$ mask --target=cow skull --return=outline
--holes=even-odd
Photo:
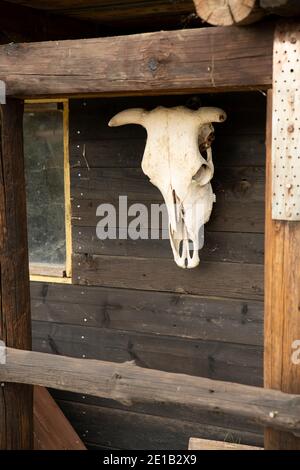
[[[143,109],[135,108],[122,111],[113,117],[109,122],[109,126],[118,126],[128,124],[140,124],[147,130],[147,141],[142,162],[142,170],[150,179],[151,183],[158,187],[163,196],[167,207],[169,219],[169,231],[170,241],[176,264],[183,268],[193,268],[199,264],[199,230],[209,219],[215,199],[210,182],[213,176],[214,168],[212,159],[211,144],[213,133],[212,122],[223,122],[226,118],[225,112],[219,108],[203,107],[196,111],[181,106],[172,108],[159,107],[149,112]]]

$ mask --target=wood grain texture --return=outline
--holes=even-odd
[[[261,346],[263,342],[262,330],[263,326],[263,302],[203,297],[179,294],[143,291],[139,292],[135,290],[69,285],[59,285],[31,282],[31,301],[32,317],[34,321],[81,326],[83,336],[86,328],[91,327],[142,333],[180,338],[198,339]]]
[[[177,0],[176,3],[172,3],[172,8],[170,8],[170,0],[148,0],[141,2],[136,2],[136,0],[71,0],[54,0],[50,1],[40,0],[9,0],[10,3],[21,5],[26,5],[38,9],[42,9],[53,12],[56,12],[70,16],[83,17],[104,22],[107,17],[111,19],[128,21],[134,17],[142,18],[153,14],[166,15],[167,13],[188,14],[194,11],[193,0]],[[260,6],[269,12],[291,16],[299,13],[299,5],[298,0],[259,0]],[[255,0],[249,0],[243,8],[250,10]],[[211,0],[207,3],[214,4],[216,8],[220,0]],[[236,3],[238,8],[242,0],[231,0],[231,4]],[[199,2],[201,0],[194,0]]]
[[[159,189],[152,184],[149,179],[143,172],[141,168],[86,168],[74,169],[71,172],[72,190],[72,196],[76,198],[89,199],[98,199],[99,203],[103,200],[115,199],[120,195],[127,195],[128,199],[137,199],[140,197],[143,201],[147,200],[155,202],[162,202],[163,200]],[[235,201],[240,200],[242,203],[254,201],[263,201],[265,173],[263,168],[259,167],[228,167],[222,166],[222,168],[217,168],[212,181],[213,188],[217,196],[228,201]]]
[[[141,107],[150,110],[158,106],[172,107],[182,105],[196,110],[201,106],[213,106],[220,107],[226,111],[228,118],[222,125],[215,125],[215,130],[217,137],[213,145],[213,149],[220,141],[219,151],[226,151],[226,145],[238,145],[238,141],[232,143],[232,137],[238,135],[242,137],[248,136],[249,139],[259,135],[264,141],[265,111],[266,97],[257,90],[252,90],[246,93],[238,92],[234,93],[200,94],[191,91],[187,94],[180,95],[142,96],[128,96],[108,97],[85,99],[70,99],[70,135],[73,143],[83,144],[87,141],[103,140],[107,139],[116,142],[116,145],[128,140],[132,146],[132,140],[146,140],[146,132],[142,127],[132,125],[116,128],[110,128],[107,123],[115,114],[129,107]],[[260,154],[261,160],[260,166],[264,165],[265,157],[264,153]],[[215,152],[214,159],[218,158],[219,152]],[[243,160],[240,160],[239,166],[243,165]],[[226,139],[226,143],[222,145],[223,139]],[[222,164],[223,158],[219,157]]]
[[[36,386],[34,389],[34,450],[87,450],[83,443],[70,424],[59,407],[49,393],[45,388]]]
[[[197,423],[180,419],[174,414],[171,418],[155,415],[135,413],[131,410],[127,411],[97,406],[87,406],[83,403],[78,403],[60,400],[59,404],[67,416],[72,419],[77,432],[86,441],[89,448],[103,448],[107,450],[115,447],[127,450],[145,449],[150,450],[187,450],[190,436],[195,435],[202,436],[207,439],[217,438],[221,440],[249,443],[253,445],[261,445],[262,441],[259,434],[245,430],[233,430],[218,426],[203,424],[200,417]],[[101,433],[99,433],[99,423],[101,423]]]
[[[214,341],[207,341],[199,339],[189,339],[170,336],[156,335],[138,332],[105,328],[85,328],[77,326],[43,322],[33,322],[33,346],[36,351],[65,355],[80,358],[86,358],[117,362],[117,363],[134,360],[139,366],[148,368],[177,373],[184,372],[194,376],[207,377],[258,386],[262,386],[262,347],[254,345],[245,345]]]
[[[100,254],[101,255],[158,258],[166,258],[173,259],[170,243],[168,239],[150,239],[150,231],[143,231],[143,234],[149,234],[147,241],[142,239],[134,240],[129,239],[125,240],[102,240],[97,237],[95,227],[83,227],[73,226],[72,234],[74,239],[72,244],[74,253]],[[263,264],[264,252],[264,235],[258,233],[210,232],[206,230],[204,236],[204,245],[200,252],[200,259],[204,261],[215,261]],[[161,238],[161,232],[157,232],[157,236]]]
[[[91,405],[94,407],[106,408],[110,410],[116,410],[118,415],[128,416],[128,422],[132,414],[141,415],[141,421],[145,415],[163,418],[169,418],[183,422],[187,422],[191,424],[191,435],[202,435],[206,428],[209,430],[215,428],[215,438],[222,430],[226,430],[227,434],[229,440],[235,440],[231,436],[244,436],[246,433],[250,439],[242,439],[246,443],[256,443],[256,445],[262,445],[263,441],[263,427],[257,424],[246,421],[242,418],[237,416],[228,416],[204,410],[200,411],[191,405],[187,406],[178,404],[162,403],[150,403],[140,402],[128,404],[117,402],[111,399],[100,398],[84,394],[84,395],[52,389],[51,394],[59,404],[69,402],[75,405],[76,403],[84,405],[88,420],[89,416],[93,414],[93,408],[89,409]],[[103,444],[101,432],[96,443]],[[114,446],[117,446],[115,438],[112,437],[114,442]],[[200,434],[198,426],[200,424],[202,432]],[[196,429],[192,432],[192,426]],[[240,442],[238,438],[236,442]]]
[[[11,44],[0,47],[0,78],[6,82],[8,95],[25,97],[69,95],[96,93],[120,93],[124,94],[141,93],[173,93],[186,91],[215,91],[239,89],[250,89],[254,87],[268,88],[271,84],[273,27],[266,24],[264,28],[206,28],[107,38],[67,41],[62,41],[55,44],[49,42],[25,44]]]
[[[300,260],[299,256],[300,228],[299,222],[273,221],[271,205],[272,197],[272,167],[271,156],[272,126],[271,122],[272,110],[272,95],[269,91],[268,100],[267,143],[267,178],[266,201],[266,236],[265,241],[266,247],[265,272],[265,386],[291,393],[300,393],[300,365],[292,362],[293,341],[300,339],[300,318],[299,314],[300,296]],[[286,450],[300,449],[300,439],[285,433],[279,433],[268,430],[265,437],[265,449],[279,449]]]
[[[257,233],[263,233],[264,229],[264,201],[253,201],[245,199],[241,201],[237,199],[235,200],[227,201],[223,194],[219,193],[218,201],[214,206],[210,221],[205,225],[205,230],[217,232],[234,232]],[[100,217],[96,217],[96,210],[101,203],[112,203],[117,209],[119,204],[118,193],[112,197],[105,197],[98,199],[73,199],[72,204],[72,227],[92,227],[96,228],[97,223],[100,221]],[[145,205],[149,214],[151,209],[151,201],[148,194],[144,199],[138,196],[127,201],[129,204],[140,203]],[[161,199],[152,202],[162,202]],[[159,192],[157,197],[160,198]]]
[[[27,238],[26,215],[26,197],[24,172],[22,123],[23,115],[23,103],[15,100],[8,100],[5,105],[0,105],[0,247],[0,337],[7,346],[23,349],[31,349],[31,329]],[[0,448],[9,450],[14,449],[31,449],[33,442],[33,417],[32,386],[18,385],[9,383],[2,386],[0,392]]]
[[[158,369],[261,385],[262,369],[262,295],[256,300],[245,290],[239,299],[231,299],[232,293],[227,291],[227,281],[235,288],[247,278],[251,282],[262,268],[263,253],[262,244],[264,227],[265,97],[259,92],[248,93],[146,97],[128,97],[70,100],[70,139],[72,175],[73,252],[103,257],[90,268],[94,274],[88,285],[54,286],[32,285],[35,348],[41,351],[119,361],[131,360],[134,356],[139,364]],[[106,124],[114,114],[129,107],[145,107],[150,110],[159,105],[168,107],[182,105],[194,108],[201,106],[219,106],[226,110],[229,117],[224,126],[215,126],[216,138],[213,144],[213,152],[216,171],[213,183],[217,198],[211,219],[205,230],[205,247],[201,255],[200,273],[212,260],[210,290],[198,296],[174,291],[175,287],[185,289],[188,283],[174,265],[168,240],[106,240],[102,242],[95,238],[97,221],[96,208],[102,202],[117,203],[117,196],[123,191],[130,196],[130,202],[144,202],[148,208],[153,200],[162,201],[161,196],[141,172],[140,168],[145,142],[145,131],[136,125],[111,129]],[[261,429],[238,418],[228,418],[186,407],[137,404],[128,407],[110,400],[57,392],[55,396],[62,402],[80,402],[86,414],[84,422],[77,413],[75,405],[69,408],[69,416],[83,435],[93,417],[93,405],[101,408],[101,416],[113,419],[122,430],[116,437],[107,425],[99,434],[100,424],[93,426],[93,443],[87,434],[84,438],[87,445],[117,447],[122,443],[128,450],[128,439],[134,440],[131,421],[138,421],[139,444],[145,447],[152,438],[165,439],[168,419],[190,423],[188,436],[201,435],[224,439],[229,435],[237,442],[261,445]],[[141,286],[138,271],[132,270],[132,279],[126,280],[132,288],[124,288],[123,278],[128,278],[128,267],[138,259],[141,267],[145,258],[151,261],[155,288],[161,290],[168,280],[172,292],[149,291],[147,285]],[[180,427],[176,425],[168,440],[169,447],[187,448],[187,440]],[[124,271],[116,264],[110,265],[108,285],[114,280],[114,287],[95,286],[106,278],[106,265],[101,268],[104,257],[109,265],[115,256],[123,259]],[[206,282],[194,271],[193,277],[200,293]],[[228,274],[228,263],[240,266],[234,273]],[[161,269],[161,261],[168,261],[170,265],[167,272]],[[81,277],[82,265],[76,267],[77,274]],[[149,427],[155,430],[155,436],[150,437]],[[225,266],[221,276],[219,268],[222,262]],[[216,279],[220,281],[216,294]]]
[[[216,26],[226,26],[251,24],[259,20],[265,16],[265,12],[260,7],[258,0],[249,0],[246,2],[242,0],[230,0],[225,2],[218,0],[194,0],[196,10],[199,16],[203,21]]]
[[[126,136],[122,139],[113,138],[112,134],[100,137],[98,124],[99,116],[91,117],[89,123],[94,129],[94,136],[84,135],[79,139],[72,135],[72,140],[70,148],[70,164],[72,168],[109,168],[113,167],[122,168],[140,168],[146,140],[142,137],[132,138]],[[226,134],[221,132],[219,127],[216,131],[216,139],[213,144],[213,157],[217,168],[221,166],[227,167],[232,166],[251,166],[262,167],[265,161],[265,139],[263,133],[259,132],[250,134],[251,129],[248,129],[248,133]],[[78,123],[78,128],[82,134],[87,134],[87,130],[83,127],[83,123]],[[76,114],[82,111],[76,108]],[[235,135],[239,134],[238,140]]]
[[[201,269],[193,270],[183,270],[174,266],[174,261],[162,258],[158,260],[146,258],[127,258],[119,256],[84,255],[74,254],[73,259],[73,283],[84,285],[98,285],[108,287],[117,287],[182,293],[190,294],[219,296],[244,299],[262,300],[263,290],[263,269],[261,265],[250,264],[202,262]],[[157,266],[161,276],[157,276]],[[132,266],[129,272],[128,265]],[[116,271],[119,276],[116,278]]]
[[[247,451],[252,450],[264,450],[261,448],[252,446],[237,444],[239,443],[228,442],[224,442],[212,440],[203,439],[195,438],[190,438],[188,450],[208,450],[212,451],[219,450],[240,450],[238,451],[245,450]]]
[[[108,27],[129,32],[136,29],[143,31],[156,28],[156,30],[189,25],[195,23],[200,25],[200,20],[196,21],[193,2],[192,0],[178,0],[174,3],[170,4],[170,0],[145,0],[141,1],[129,0],[89,0],[88,2],[80,0],[64,1],[57,0],[49,2],[34,0],[27,2],[20,0],[11,0],[11,2],[19,5],[23,4],[38,9],[42,9],[49,12],[69,17],[85,20]]]
[[[7,348],[7,362],[0,367],[0,380],[7,382],[28,383],[82,393],[86,393],[105,398],[109,398],[129,404],[136,401],[192,404],[200,408],[226,414],[243,416],[247,420],[279,429],[288,430],[293,433],[299,433],[300,427],[298,418],[299,396],[278,391],[207,379],[180,374],[167,373],[138,367],[132,362],[112,365],[112,362],[85,360]],[[275,409],[278,412],[275,419],[271,416]]]

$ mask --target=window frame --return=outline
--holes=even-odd
[[[64,184],[65,218],[65,234],[66,248],[65,277],[55,274],[55,267],[51,267],[51,265],[40,263],[29,263],[30,281],[72,284],[72,238],[71,215],[71,199],[70,176],[69,145],[69,100],[66,98],[59,98],[57,99],[31,99],[25,100],[25,104],[36,104],[59,103],[63,104],[63,136],[64,141],[63,145],[64,151]]]

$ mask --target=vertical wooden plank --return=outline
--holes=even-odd
[[[10,347],[25,349],[31,349],[31,331],[27,235],[26,202],[23,151],[23,102],[16,100],[8,100],[7,105],[0,105],[0,248],[0,338]],[[12,384],[1,384],[0,391],[0,449],[28,449],[32,447],[33,437],[33,399],[31,386]]]
[[[271,156],[272,134],[272,89],[268,93],[267,134],[267,149],[266,204],[265,251],[265,371],[265,387],[281,390],[290,393],[300,393],[300,364],[293,364],[292,357],[293,352],[292,343],[300,338],[300,221],[293,222],[272,220],[272,160]],[[265,449],[300,450],[300,439],[290,434],[267,429],[265,433]],[[276,419],[276,410],[274,410],[274,419]]]
[[[63,101],[63,121],[64,143],[64,186],[65,208],[65,220],[66,242],[66,277],[71,279],[72,275],[72,226],[71,215],[72,211],[71,206],[71,192],[70,169],[69,146],[69,100],[67,99]]]

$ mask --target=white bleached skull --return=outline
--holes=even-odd
[[[199,264],[199,230],[209,219],[215,199],[210,182],[213,176],[214,168],[212,159],[211,144],[213,133],[212,122],[223,122],[226,118],[225,112],[219,108],[209,107],[203,107],[196,111],[181,106],[172,108],[158,107],[151,111],[135,108],[122,111],[113,117],[109,122],[109,126],[118,126],[128,124],[140,124],[147,130],[147,141],[142,162],[142,170],[149,178],[152,184],[156,186],[162,194],[167,207],[169,219],[169,231],[170,241],[176,264],[183,268],[193,268]]]

